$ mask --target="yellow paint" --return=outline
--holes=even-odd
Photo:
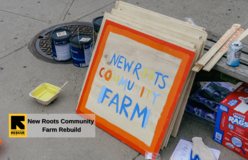
[[[117,85],[119,81],[119,75],[115,76],[115,74],[113,74],[112,79],[114,82],[115,80]]]
[[[143,72],[142,77],[143,78],[145,78],[147,74],[147,67],[146,67]]]
[[[32,92],[32,96],[33,96],[38,99],[45,101],[47,101],[54,97],[59,91],[60,89],[59,87],[46,83],[44,84],[43,84],[39,86]]]
[[[149,82],[153,77],[154,71],[152,70],[150,73],[149,78]]]
[[[146,88],[147,91],[148,89],[148,93],[146,98],[147,100],[151,91],[152,93],[152,90]]]

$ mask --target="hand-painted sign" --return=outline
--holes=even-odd
[[[191,65],[195,53],[180,47],[132,29],[109,20],[103,21],[103,27],[98,44],[93,57],[84,85],[77,109],[77,113],[96,114],[96,125],[103,129],[140,152],[144,154],[145,151],[152,152],[158,152],[177,102]]]

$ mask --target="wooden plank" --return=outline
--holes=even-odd
[[[206,54],[201,57],[201,58],[196,64],[201,66],[205,66],[206,64],[214,55],[228,40],[237,30],[240,26],[239,24],[234,24],[220,39]]]
[[[174,44],[187,49],[192,51],[195,52],[195,48],[196,48],[195,44],[185,41],[169,35],[163,33],[156,30],[143,27],[143,24],[135,23],[131,21],[129,21],[125,19],[121,19],[114,15],[107,13],[105,13],[105,17],[106,16],[112,20],[115,20],[117,22],[121,22],[126,24],[124,25],[131,26],[132,29],[135,29],[145,33],[149,35],[155,35],[161,38],[166,41],[170,41],[170,43]]]
[[[182,118],[183,115],[182,110],[184,111],[186,106],[185,101],[186,103],[190,93],[190,91],[192,87],[195,76],[195,72],[193,72],[191,71],[187,79],[184,87],[177,104],[177,106],[173,114],[173,116],[170,122],[170,125],[168,130],[168,134],[166,134],[165,139],[163,143],[163,147],[166,147],[169,141],[170,135],[174,135],[174,137],[175,137],[177,133],[181,122]],[[201,54],[202,54],[202,49],[197,55],[193,62],[195,62],[199,59]],[[173,131],[176,132],[176,133],[173,133]],[[175,125],[177,126],[175,129]],[[193,64],[192,65],[193,67]]]
[[[188,76],[182,91],[180,95],[180,97],[178,101],[177,105],[173,114],[173,116],[170,122],[169,127],[165,136],[165,138],[163,142],[162,148],[160,149],[162,149],[167,146],[168,142],[176,121],[181,121],[180,120],[180,115],[178,119],[178,114],[180,110],[182,110],[183,106],[182,102],[183,104],[185,97],[188,98],[188,92],[190,92],[190,90],[192,86],[193,82],[192,84],[190,83],[194,81],[195,74],[196,73],[191,71]],[[196,58],[195,61],[197,60]],[[190,84],[191,86],[189,86]],[[189,87],[190,89],[188,89]],[[176,122],[178,123],[180,122]]]
[[[131,75],[127,72],[122,71],[116,67],[115,69],[114,67],[108,63],[111,59],[111,54],[118,53],[123,53],[126,58],[130,60],[134,58],[141,63],[147,65],[148,70],[157,70],[161,72],[168,72],[168,73],[172,79],[168,81],[166,90],[162,91],[152,87],[155,83],[147,83],[140,81],[135,87],[137,90],[125,92],[119,87],[114,87],[113,83],[102,81],[98,74],[100,69],[97,65],[97,57],[92,57],[95,60],[90,65],[89,71],[94,67],[97,71],[97,75],[95,72],[87,75],[95,78],[92,84],[88,84],[91,79],[87,80],[86,90],[90,88],[90,92],[85,92],[90,97],[86,98],[84,93],[78,105],[86,108],[78,108],[78,113],[91,113],[92,110],[102,117],[98,117],[97,125],[106,130],[111,134],[115,136],[143,154],[145,151],[157,153],[160,146],[157,148],[157,144],[161,143],[163,137],[159,138],[156,135],[153,139],[153,136],[148,134],[153,133],[151,128],[156,127],[156,133],[161,132],[161,124],[164,125],[164,121],[168,125],[170,117],[163,114],[173,113],[173,110],[165,111],[171,107],[166,106],[170,104],[176,104],[178,94],[175,98],[169,98],[166,100],[166,96],[171,95],[169,87],[178,82],[183,82],[186,78],[188,72],[181,72],[184,76],[184,78],[180,80],[176,79],[172,80],[177,71],[177,69],[172,69],[180,66],[180,69],[186,69],[190,70],[190,65],[187,65],[187,69],[180,64],[186,64],[184,57],[180,62],[178,59],[168,56],[169,54],[173,54],[174,50],[166,50],[166,52],[161,53],[157,50],[165,49],[165,47],[161,47],[156,44],[153,47],[159,47],[155,50],[151,51],[152,47],[149,48],[137,44],[139,40],[148,45],[153,45],[153,43],[148,43],[148,41],[152,41],[152,38],[142,39],[139,36],[145,36],[139,32],[137,37],[129,35],[129,39],[132,37],[136,41],[131,41],[127,39],[128,35],[124,33],[133,33],[131,28],[137,28],[130,25],[124,29],[120,25],[113,25],[111,21],[106,21],[106,18],[112,20],[105,14],[103,22],[107,28],[118,35],[116,35],[106,31],[101,33],[112,38],[111,39],[107,39],[106,44],[100,44],[98,38],[97,53],[102,53],[98,50],[103,50],[103,55],[108,55],[100,59],[99,64],[107,69],[111,68],[112,72],[120,74],[134,81],[136,77],[132,73]],[[96,98],[99,92],[98,91],[102,84],[110,87],[114,92],[117,91],[122,95],[129,94],[142,106],[146,106],[153,111],[151,114],[152,118],[147,121],[147,131],[137,126],[141,121],[135,119],[133,128],[131,124],[130,120],[125,117],[124,112],[122,118],[118,114],[109,116],[107,113],[104,113],[104,109],[108,103],[104,101],[97,104]],[[147,100],[142,100],[134,96],[139,96],[136,91],[142,88],[142,84],[146,84],[148,87],[161,94],[161,98],[157,99],[156,107],[152,107],[148,106],[149,103],[153,103],[153,97]],[[115,129],[112,133],[111,130],[107,130],[107,126],[110,126],[109,122],[115,125],[110,127]],[[115,113],[115,108],[107,107],[110,110]],[[133,110],[131,109],[127,110],[128,116]],[[184,52],[176,55],[180,57],[183,56]],[[126,132],[121,132],[116,125]],[[123,26],[127,25],[121,22],[117,22]],[[138,50],[137,49],[141,50],[141,54],[137,54]],[[166,65],[173,65],[174,67],[166,67]],[[161,107],[165,107],[162,110],[162,114],[158,112],[161,111]],[[156,119],[159,119],[158,125],[156,125]],[[119,31],[114,27],[121,27]],[[101,105],[105,105],[97,108],[97,105]],[[162,132],[165,133],[166,129],[165,127]],[[189,53],[193,56],[193,51]],[[108,122],[103,121],[108,118]],[[132,135],[132,139],[127,139]],[[170,103],[171,99],[175,102]],[[167,101],[165,106],[164,105],[164,101]],[[100,118],[105,116],[104,120]],[[120,37],[123,33],[125,36]],[[191,56],[191,64],[193,60]],[[133,32],[135,35],[138,32]],[[157,78],[154,76],[153,80]],[[124,31],[128,29],[128,32]],[[174,45],[170,46],[174,48]],[[165,60],[167,62],[161,62]],[[154,63],[150,62],[154,60]],[[146,78],[143,75],[142,78]],[[93,54],[96,56],[96,53]]]
[[[199,44],[199,40],[194,39],[194,38],[179,34],[175,35],[174,33],[173,35],[173,31],[168,31],[162,27],[155,25],[155,24],[151,26],[147,21],[143,20],[145,22],[142,22],[138,19],[134,17],[130,17],[130,16],[120,12],[116,10],[112,10],[112,14],[119,17],[123,19],[126,19],[135,23],[138,23],[144,26],[144,27],[151,28],[155,30],[159,30],[163,33],[168,34],[166,35],[176,36],[176,38],[180,38],[183,40],[187,40],[190,42],[195,43],[197,49],[196,52],[198,56],[195,57],[199,57],[200,54],[203,48],[202,43],[203,45],[203,41],[201,39]],[[189,83],[190,80],[191,82],[192,77],[190,74],[188,79],[187,77],[187,81],[184,86],[185,86],[179,99],[179,103],[180,102],[177,106],[173,114],[173,118],[175,116],[170,122],[170,126],[166,133],[165,137],[166,141],[163,141],[162,146],[161,144],[161,149],[165,146],[163,145],[167,145],[168,141],[167,139],[169,138],[173,128],[173,123],[174,125],[180,107],[177,107],[181,105],[180,99],[183,99],[183,97],[185,94],[187,86]],[[195,58],[194,63],[196,60]]]
[[[171,21],[167,21],[160,17],[152,16],[143,11],[144,12],[140,11],[138,13],[138,11],[134,9],[132,11],[132,7],[128,7],[122,6],[124,7],[118,9],[128,14],[133,15],[141,19],[146,19],[152,22],[153,23],[157,23],[157,24],[161,23],[164,27],[168,27],[173,30],[181,33],[182,34],[188,34],[190,36],[195,36],[193,37],[198,38],[202,37],[202,39],[206,39],[206,33],[203,33],[204,35],[202,35],[202,33],[194,33],[197,31],[193,30],[185,30],[185,28],[182,28],[182,26],[175,23]],[[199,36],[197,35],[201,35]],[[191,31],[193,32],[190,32]]]
[[[209,34],[207,42],[206,40],[205,50],[209,50],[215,43],[217,40],[218,42],[218,37],[221,37],[217,35],[213,35],[212,33],[208,32]],[[243,43],[243,47],[241,56],[240,58],[240,62],[243,64],[248,65],[248,45]],[[225,55],[222,57],[226,57],[226,53]],[[205,51],[204,55],[206,53]]]
[[[101,26],[100,33],[102,32],[102,28]],[[98,44],[98,40],[99,41],[98,39],[96,44]],[[88,73],[87,74],[88,76]],[[83,84],[83,86],[84,86],[84,85]]]
[[[205,49],[208,50],[220,39],[221,35],[210,33],[212,32],[208,31],[207,30],[208,36],[205,46]],[[243,54],[241,55],[248,55],[248,45],[243,43],[243,47],[242,52]],[[245,32],[241,33],[244,34],[244,33]],[[245,62],[247,61],[245,60],[244,60]]]
[[[240,64],[240,65],[236,67],[232,67],[226,64],[226,58],[222,57],[219,62],[215,65],[213,69],[217,70],[223,73],[236,78],[236,79],[240,79],[238,80],[248,83],[248,67],[246,65]]]
[[[122,14],[120,14],[119,15],[117,14],[118,13],[118,11],[112,10],[112,14],[119,16],[119,17],[121,17],[121,18],[128,18],[126,16],[128,16],[128,15],[123,16],[123,13]],[[167,136],[167,137],[170,137],[171,130],[170,132],[167,131],[168,133],[166,133],[166,135],[168,134],[169,136]],[[134,22],[137,22],[139,20],[134,18]],[[161,146],[161,150],[163,148],[164,144]],[[160,29],[161,31],[163,31],[163,29]],[[145,26],[149,28],[149,26]],[[149,23],[146,23],[146,24],[149,24]],[[158,28],[156,28],[157,30]],[[186,84],[185,86],[187,86]],[[175,119],[173,121],[175,121]],[[172,129],[169,129],[172,130]],[[143,20],[143,21],[145,21]],[[172,123],[174,123],[172,122]],[[170,124],[171,125],[171,123]],[[129,19],[130,20],[130,19]],[[153,25],[154,26],[154,25]],[[167,34],[168,34],[168,33]],[[178,38],[178,37],[177,37]],[[169,133],[169,134],[168,133]],[[166,136],[165,136],[166,137]]]
[[[183,100],[182,101],[181,107],[177,116],[177,118],[172,131],[171,135],[174,137],[176,137],[181,123],[183,115],[185,110],[186,104],[188,100],[189,96],[194,80],[196,72],[194,72],[192,78],[189,83],[190,83],[187,88],[186,90],[188,91],[186,93]]]
[[[191,87],[192,89],[191,81],[192,83],[195,76],[195,72],[192,72],[192,70],[188,78],[187,77],[187,81],[182,92],[180,96],[180,98],[178,102],[177,107],[174,112],[173,114],[173,118],[171,120],[170,125],[168,131],[168,135],[166,135],[164,143],[164,147],[166,147],[169,141],[170,136],[173,135],[173,131],[175,127],[175,125],[180,125],[181,121],[180,119],[181,115],[179,115],[181,111],[184,107],[183,102],[184,104],[184,99],[188,99],[188,92],[190,92]],[[189,87],[190,89],[188,89]]]
[[[226,56],[225,54],[214,67],[213,69],[220,72],[240,80],[241,81],[248,83],[248,75],[246,74],[245,74],[244,70],[248,70],[248,63],[242,63],[238,66],[236,67],[232,67],[226,64],[222,64],[225,63],[226,63]],[[241,55],[245,55],[248,56],[248,55],[244,53]],[[209,48],[209,46],[205,46],[205,48]],[[204,50],[205,53],[208,51]],[[242,44],[246,46],[248,45],[244,44]]]
[[[192,71],[197,72],[198,72],[204,67],[202,65],[196,64],[192,69]]]
[[[112,14],[117,15],[121,18],[128,18],[125,16],[123,16],[123,13],[120,15],[117,14],[118,10],[117,12],[114,10],[112,10]],[[168,130],[166,134],[167,136],[167,134],[170,135],[166,137],[170,137],[171,130],[170,133]],[[132,22],[137,22],[140,20],[133,18],[134,21]],[[198,49],[198,52],[201,50],[202,46],[201,44]],[[159,29],[163,32],[162,28],[156,28],[155,26],[155,29]],[[149,28],[149,26],[144,25],[149,23],[146,23],[144,24],[143,25]],[[164,146],[163,144],[161,147],[161,150]],[[189,36],[187,40],[189,40],[190,37]],[[171,127],[171,123],[170,121],[170,125]],[[166,33],[168,34],[171,32]],[[185,86],[187,86],[186,83]],[[181,94],[184,95],[184,93]],[[175,120],[176,119],[172,120],[175,121]],[[131,20],[133,19],[128,19]]]
[[[163,16],[159,16],[153,12],[152,13],[148,12],[145,10],[137,10],[137,7],[129,6],[121,4],[120,3],[117,9],[118,10],[119,10],[126,13],[127,14],[131,15],[144,20],[148,20],[152,22],[151,25],[154,23],[163,25],[166,28],[168,28],[174,31],[176,31],[183,34],[187,34],[197,39],[205,39],[207,38],[207,34],[205,31],[201,31],[191,28],[193,26],[185,22],[186,25],[180,25],[180,23],[173,21],[169,19],[164,18]]]
[[[169,137],[172,129],[172,128],[169,131],[167,131],[166,136],[167,134],[169,135],[167,137]],[[202,47],[203,48],[202,46],[198,46],[197,48],[198,48],[198,52],[200,52]],[[120,19],[115,19],[116,20],[124,22],[124,19],[122,19],[120,20]],[[131,22],[128,21],[126,21],[128,24],[133,24]],[[111,17],[111,18],[117,18],[112,16],[110,14],[109,17]],[[199,53],[197,55],[198,58],[200,54]],[[175,117],[173,121],[175,121]],[[185,88],[187,85],[185,85]],[[196,61],[196,59],[194,61]],[[182,95],[184,95],[183,93]],[[192,65],[193,65],[193,62]],[[148,29],[149,30],[149,28]],[[161,35],[161,33],[160,34]],[[186,90],[184,89],[184,90]],[[141,26],[140,26],[141,27]],[[141,29],[141,28],[140,28]],[[181,97],[181,96],[180,96]],[[178,106],[178,105],[177,105]]]
[[[102,25],[99,32],[99,36],[102,32]],[[186,47],[187,49],[191,49],[189,50],[195,51],[195,50],[188,48],[190,47],[183,46],[181,47]],[[95,46],[97,46],[99,41],[99,38],[97,38],[96,45]],[[175,44],[180,46],[180,44],[175,42],[171,41],[171,43],[175,43]],[[96,47],[95,47],[93,53],[92,57],[94,55]],[[85,83],[84,81],[82,88],[83,90],[83,88],[85,84]],[[87,70],[86,77],[88,75],[88,71]],[[146,34],[150,34],[151,33],[145,32]],[[169,40],[167,39],[161,38],[164,39],[162,40]],[[158,33],[156,33],[160,35],[162,35]],[[80,96],[78,97],[81,97],[81,93]],[[159,35],[160,39],[161,37]],[[110,16],[109,13],[108,15]],[[105,18],[104,21],[106,20]],[[105,14],[107,14],[106,12]],[[92,59],[91,60],[92,62]]]
[[[188,76],[185,84],[179,99],[177,105],[177,106],[173,114],[173,116],[170,122],[170,124],[163,143],[163,147],[162,148],[166,147],[168,143],[171,134],[172,134],[173,130],[177,130],[173,128],[175,127],[173,126],[177,125],[179,126],[181,122],[181,119],[183,115],[179,113],[179,112],[185,108],[183,102],[184,104],[185,99],[188,99],[189,94],[192,87],[195,75],[195,73],[191,71]],[[200,51],[199,53],[198,51],[196,58],[194,60],[195,63],[197,61],[202,53],[202,51]],[[193,66],[194,63],[191,65]],[[179,114],[181,115],[178,115]]]
[[[172,21],[177,22],[177,23],[182,25],[185,26],[201,31],[205,31],[205,28],[198,26],[194,25],[190,25],[189,23],[173,18],[162,14],[156,13],[158,12],[153,12],[153,11],[142,8],[128,3],[121,1],[117,1],[115,5],[115,9],[122,9],[123,6],[131,7],[137,10],[140,10],[146,12],[150,14],[152,14],[156,16],[163,17],[161,18],[167,19]]]
[[[131,16],[129,15],[114,9],[112,9],[111,14],[120,18],[123,19],[128,20],[124,22],[130,23],[131,21],[133,25],[134,24],[136,23],[139,24],[139,27],[143,26],[144,27],[149,29],[149,28],[160,32],[164,34],[165,35],[177,38],[178,39],[188,42],[195,45],[194,47],[196,48],[196,52],[201,52],[199,51],[203,50],[203,40],[201,39],[196,39],[184,34],[179,33],[166,28],[160,24],[158,24],[154,23],[153,25],[149,25],[150,22],[146,20],[141,20],[133,16]]]
[[[177,133],[179,129],[185,108],[188,97],[189,97],[190,91],[192,87],[195,76],[195,72],[192,72],[191,70],[189,77],[186,82],[187,85],[185,85],[181,95],[180,94],[180,98],[178,102],[178,106],[175,111],[175,115],[174,113],[172,120],[171,119],[172,123],[170,124],[169,131],[170,132],[172,136],[176,137]],[[167,136],[165,141],[164,142],[164,147],[166,147],[168,143],[169,140],[169,136]],[[202,53],[202,50],[198,55],[198,56],[195,61],[197,61]]]
[[[102,24],[99,31],[99,35],[101,35],[103,27]],[[97,38],[95,46],[97,46],[99,42],[99,38],[101,36],[98,36],[98,38]],[[181,45],[176,42],[171,41],[169,41],[172,43],[180,46]],[[96,48],[97,47],[95,47],[92,54],[92,57],[94,57],[95,52]],[[81,91],[84,87],[85,83],[85,80],[82,86],[82,87]],[[89,70],[88,72],[87,70],[86,76],[87,78],[88,74]],[[92,63],[93,59],[91,59],[90,63]],[[80,98],[82,93],[82,91],[79,97]],[[145,34],[151,34],[149,33],[145,32],[147,33]],[[78,99],[78,103],[79,101],[81,99]],[[169,40],[167,39],[162,39],[165,40]],[[208,36],[204,36],[202,37],[206,37]],[[106,19],[105,17],[104,22]],[[188,48],[189,50],[189,47],[185,47]],[[159,37],[161,38],[160,35]],[[181,46],[184,47],[186,46]],[[203,39],[204,41],[204,38]]]
[[[237,40],[238,41],[242,41],[248,34],[248,29],[246,29],[240,36]]]
[[[241,29],[239,28],[235,34],[227,41],[224,45],[213,57],[206,65],[207,66],[204,66],[203,70],[208,71],[210,71],[219,60],[228,50],[229,46],[231,43],[231,42],[236,40],[241,35],[244,30],[245,29]]]

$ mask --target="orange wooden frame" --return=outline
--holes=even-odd
[[[90,66],[87,78],[78,104],[77,113],[82,114],[86,118],[91,118],[86,114],[95,114],[87,109],[86,105],[93,81],[95,77],[97,69],[101,60],[108,36],[110,32],[124,36],[134,40],[138,42],[176,57],[182,59],[180,66],[176,75],[166,103],[157,124],[152,142],[150,146],[147,146],[146,144],[122,129],[112,124],[105,119],[101,118],[100,116],[96,115],[96,119],[95,124],[107,132],[136,150],[144,155],[146,151],[152,153],[158,153],[165,134],[180,94],[183,87],[192,63],[195,55],[195,52],[185,49],[162,40],[143,33],[138,31],[108,20],[106,20],[101,34],[100,39]]]

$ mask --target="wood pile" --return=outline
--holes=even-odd
[[[203,52],[207,37],[207,33],[204,28],[142,8],[121,1],[117,1],[114,9],[109,13],[105,13],[103,21],[98,36],[93,53],[92,58],[79,100],[77,111],[78,114],[96,114],[96,125],[125,143],[143,154],[150,153],[157,153],[162,149],[167,146],[170,136],[176,137],[183,115],[185,108],[196,73],[192,69],[194,65],[199,59]],[[235,28],[228,34],[230,36],[234,35]],[[216,50],[221,47],[222,43],[216,46]]]

